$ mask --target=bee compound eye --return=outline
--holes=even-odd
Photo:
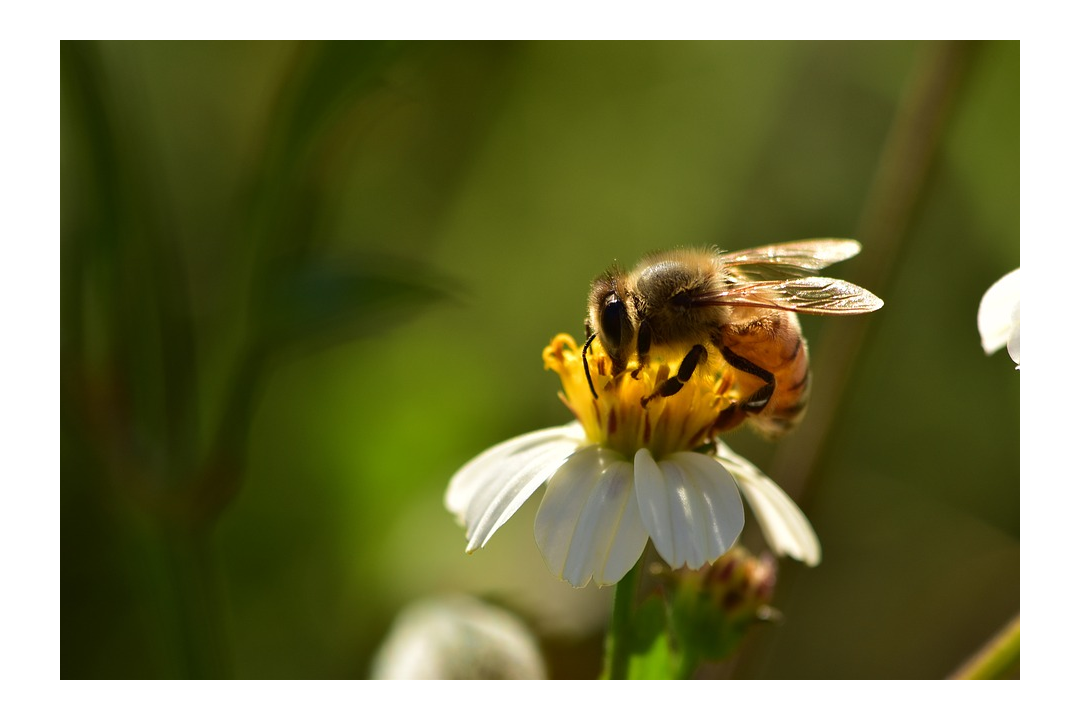
[[[600,320],[600,331],[605,344],[611,347],[618,347],[622,344],[623,328],[629,323],[625,304],[613,292],[605,301]]]

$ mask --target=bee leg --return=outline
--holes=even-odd
[[[651,328],[647,322],[642,322],[639,328],[637,338],[637,346],[636,350],[638,359],[638,367],[631,372],[631,376],[636,380],[640,370],[648,361],[648,352],[651,346]]]
[[[668,397],[677,393],[689,381],[697,367],[707,356],[707,351],[705,347],[699,344],[693,346],[684,358],[676,375],[669,378],[662,383],[657,391],[641,400],[643,407],[656,396]]]
[[[770,400],[775,389],[775,379],[774,374],[764,369],[736,354],[725,346],[721,346],[721,352],[726,362],[737,370],[753,375],[763,380],[765,384],[741,404],[742,409],[749,413],[760,413],[766,406]]]
[[[590,346],[596,337],[596,333],[592,333],[588,337],[582,349],[582,363],[589,388],[594,398],[598,399],[598,395],[595,389],[589,369],[587,354]]]
[[[744,419],[746,415],[746,410],[744,405],[740,404],[732,404],[719,413],[712,427],[712,434],[716,434],[730,430],[738,426]]]

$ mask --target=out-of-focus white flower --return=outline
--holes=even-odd
[[[1020,362],[1020,269],[1018,268],[997,281],[987,290],[982,299],[978,310],[977,323],[984,351],[989,355],[1005,346],[1019,370]]]
[[[496,445],[470,461],[453,476],[445,497],[446,506],[466,528],[468,553],[481,548],[541,485],[548,484],[534,525],[535,539],[550,570],[574,586],[615,584],[634,566],[651,537],[658,553],[671,567],[699,568],[723,555],[735,543],[745,524],[740,490],[757,517],[772,550],[816,566],[820,559],[820,544],[807,519],[791,499],[757,468],[711,436],[718,414],[733,403],[725,377],[697,373],[675,394],[665,398],[653,392],[672,370],[658,361],[612,377],[610,361],[598,346],[588,357],[591,376],[598,379],[594,396],[585,374],[580,350],[571,336],[559,335],[544,352],[545,365],[559,374],[563,385],[562,399],[578,419],[565,426],[535,431]],[[694,451],[704,446],[712,448],[710,453]]]
[[[520,619],[507,611],[464,594],[421,600],[405,608],[395,620],[387,637],[375,656],[372,673],[374,679],[546,679],[545,665],[535,639]]]

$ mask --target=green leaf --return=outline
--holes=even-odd
[[[267,286],[265,298],[258,309],[257,336],[263,345],[276,349],[307,342],[340,342],[368,335],[403,320],[435,301],[447,297],[446,284],[423,267],[401,267],[383,260],[367,260],[355,264],[312,262],[298,268],[281,270]]]

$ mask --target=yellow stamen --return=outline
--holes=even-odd
[[[593,342],[586,356],[597,397],[593,395],[586,377],[580,348],[571,336],[560,333],[543,352],[545,367],[559,373],[563,388],[560,397],[582,425],[589,440],[616,450],[630,459],[639,448],[647,447],[657,459],[673,452],[696,449],[712,437],[718,416],[738,401],[732,386],[732,374],[725,372],[708,372],[700,367],[678,392],[668,397],[654,395],[664,380],[676,373],[682,358],[673,358],[670,363],[663,360],[652,360],[642,367],[633,360],[625,371],[612,376],[612,362],[599,342]]]

